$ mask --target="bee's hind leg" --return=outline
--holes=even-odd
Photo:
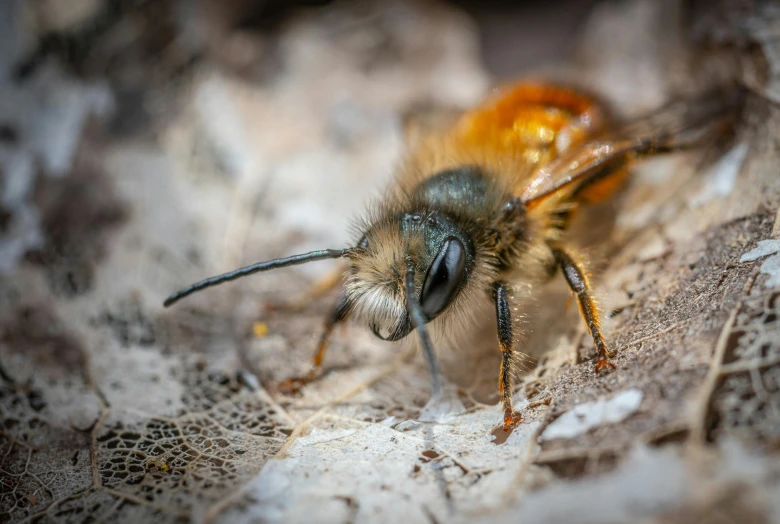
[[[312,360],[312,366],[309,372],[305,375],[288,379],[279,384],[279,390],[285,393],[297,393],[302,387],[318,378],[321,374],[324,357],[327,350],[329,338],[335,326],[346,319],[348,310],[348,303],[346,293],[342,292],[338,302],[325,321],[321,335]]]
[[[556,248],[553,252],[555,259],[571,289],[576,295],[580,311],[597,350],[597,361],[595,367],[597,373],[606,368],[615,369],[615,365],[609,361],[609,352],[602,333],[598,309],[586,271],[582,263],[569,252]]]
[[[499,392],[504,408],[504,420],[503,428],[506,432],[522,420],[521,416],[514,412],[512,403],[513,379],[512,369],[514,348],[513,327],[510,308],[507,296],[508,292],[506,283],[497,281],[494,285],[494,296],[496,304],[496,312],[499,344],[502,354],[502,360],[499,375]]]

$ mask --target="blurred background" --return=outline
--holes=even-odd
[[[715,514],[751,521],[780,521],[777,488],[780,406],[777,355],[779,301],[759,271],[740,264],[740,257],[760,240],[777,239],[777,153],[780,11],[775,3],[745,0],[380,1],[184,0],[3,0],[0,4],[0,515],[12,521],[308,521],[315,514],[333,523],[361,519],[431,521],[527,517],[540,522],[706,521]],[[568,291],[560,281],[523,307],[527,372],[519,382],[518,401],[543,400],[524,414],[528,423],[510,435],[494,431],[500,416],[494,384],[499,360],[491,322],[460,347],[440,346],[446,379],[453,385],[452,418],[432,426],[416,422],[430,393],[426,369],[412,346],[381,343],[358,325],[337,332],[326,362],[326,376],[294,397],[275,391],[278,381],[305,372],[332,295],[320,297],[293,313],[272,306],[300,295],[336,265],[326,262],[264,275],[200,294],[168,311],[160,306],[165,296],[186,284],[248,263],[353,242],[350,223],[391,179],[402,148],[402,117],[415,107],[468,108],[495,87],[519,77],[546,78],[576,85],[602,98],[616,120],[646,113],[673,97],[736,84],[750,92],[744,123],[732,147],[703,162],[684,155],[647,162],[621,197],[598,210],[610,227],[600,243],[586,246],[593,258],[621,372],[597,381],[586,364],[592,353],[575,310],[565,310]],[[632,387],[642,392],[642,405],[625,424],[535,444],[546,424],[580,402],[596,401]],[[758,355],[759,363],[722,373],[716,346],[730,339],[731,363]]]

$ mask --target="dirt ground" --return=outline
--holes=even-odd
[[[771,2],[652,1],[530,3],[428,2],[301,2],[189,0],[9,0],[0,7],[0,520],[16,522],[309,522],[780,522],[780,112],[780,8]],[[592,263],[617,371],[593,374],[594,349],[561,278],[543,287],[519,289],[524,362],[515,399],[525,421],[509,434],[501,431],[496,379],[500,359],[490,312],[463,340],[437,340],[447,392],[445,403],[431,407],[428,371],[414,344],[380,342],[363,326],[351,324],[335,332],[322,379],[289,396],[276,387],[283,379],[306,372],[323,319],[337,296],[328,293],[291,312],[274,306],[301,295],[338,264],[325,262],[260,275],[205,292],[164,310],[162,300],[171,292],[201,278],[255,261],[352,243],[351,223],[391,179],[402,145],[401,116],[420,104],[456,109],[475,104],[492,87],[518,75],[574,83],[608,101],[616,120],[642,114],[678,95],[692,95],[714,85],[738,85],[747,95],[734,136],[705,150],[643,161],[616,199],[584,212],[575,226]]]

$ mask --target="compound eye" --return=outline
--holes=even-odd
[[[432,320],[446,308],[459,290],[465,275],[466,254],[464,246],[460,240],[454,237],[449,237],[445,241],[427,272],[423,286],[421,298],[421,307],[428,320]]]

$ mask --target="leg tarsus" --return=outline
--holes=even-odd
[[[509,431],[523,420],[523,417],[519,414],[515,412],[511,409],[505,409],[504,415],[504,419],[503,430],[507,432]]]
[[[279,383],[277,389],[281,392],[288,395],[298,395],[303,387],[316,380],[322,376],[322,363],[327,347],[328,338],[332,330],[333,326],[326,325],[325,329],[322,335],[314,356],[311,369],[304,375],[296,377],[289,378]]]
[[[340,323],[346,318],[348,310],[348,304],[346,294],[342,293],[339,301],[326,320],[325,325],[316,350],[312,360],[312,367],[308,373],[299,377],[292,377],[281,382],[277,388],[280,392],[287,394],[298,394],[302,388],[320,377],[322,373],[322,366],[327,348],[329,338],[336,324]]]
[[[280,382],[277,386],[278,391],[286,395],[298,395],[303,387],[320,377],[320,370],[313,369],[305,375],[298,377],[292,377]]]
[[[616,369],[616,365],[610,361],[607,357],[599,357],[595,365],[595,373],[598,375],[601,371],[606,369],[607,371]]]
[[[522,420],[522,416],[513,410],[512,401],[512,372],[511,368],[514,342],[512,331],[511,311],[508,302],[506,284],[498,281],[494,286],[499,344],[502,352],[502,361],[499,376],[499,389],[501,400],[504,406],[504,422],[503,427],[504,431],[508,431]]]
[[[617,368],[609,359],[610,354],[602,333],[598,309],[587,274],[582,263],[569,253],[561,249],[554,249],[553,252],[556,260],[562,271],[564,276],[572,291],[576,295],[580,312],[592,338],[597,351],[597,360],[595,368],[597,374],[605,369],[613,369]]]

